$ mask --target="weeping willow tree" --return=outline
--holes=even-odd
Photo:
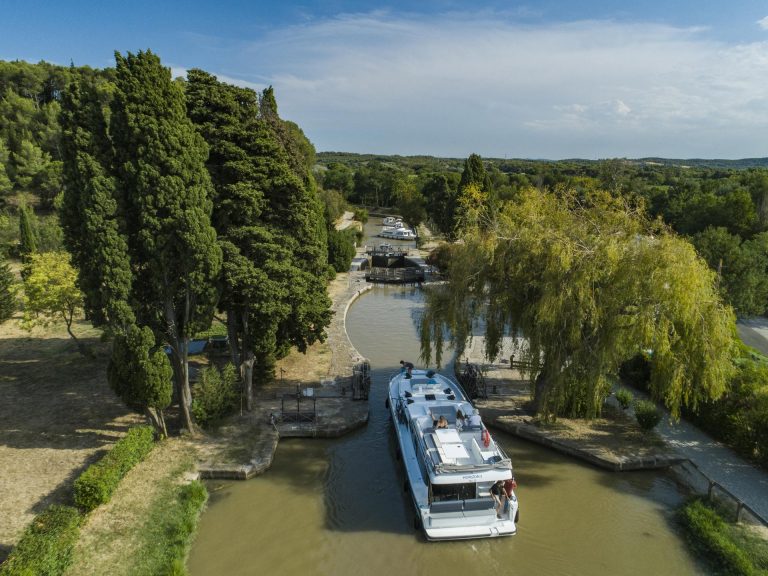
[[[620,363],[640,351],[650,351],[652,366],[651,392],[677,416],[682,405],[695,408],[698,402],[720,396],[733,367],[731,361],[735,320],[732,310],[719,300],[715,277],[690,244],[658,224],[650,222],[637,210],[601,191],[579,196],[564,189],[551,193],[530,189],[491,213],[477,202],[465,202],[462,240],[452,247],[448,282],[430,291],[421,325],[422,359],[429,364],[433,358],[439,363],[444,338],[450,338],[461,354],[475,324],[484,325],[487,357],[497,356],[504,333],[522,334],[528,343],[522,354],[531,367],[529,374],[536,413],[548,420],[559,415],[595,417],[610,391],[609,375],[616,372]]]

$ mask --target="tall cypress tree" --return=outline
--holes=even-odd
[[[122,332],[135,320],[129,303],[132,281],[127,241],[119,226],[115,179],[112,175],[114,160],[104,112],[109,91],[101,88],[96,79],[83,79],[72,84],[63,99],[60,120],[62,128],[61,150],[64,168],[63,173],[65,185],[64,200],[60,216],[66,245],[78,270],[78,284],[84,295],[86,315],[94,325],[109,324],[115,331]]]
[[[321,275],[313,275],[298,255],[308,224],[299,201],[308,192],[298,175],[292,170],[288,155],[265,117],[259,113],[258,97],[253,91],[219,83],[213,75],[197,70],[188,73],[187,103],[190,116],[211,147],[211,153],[207,164],[216,192],[213,218],[224,252],[222,307],[227,311],[228,327],[234,362],[239,366],[244,380],[248,407],[252,408],[252,384],[255,371],[260,380],[273,378],[275,358],[293,344],[305,349],[307,343],[320,337],[329,317],[328,305],[316,316],[306,313],[306,301],[312,293],[307,290],[313,280],[320,281],[325,271],[325,259],[312,261]],[[312,304],[322,308],[326,287],[320,282],[321,295]]]
[[[293,263],[298,275],[290,286],[292,307],[291,314],[280,326],[277,339],[279,353],[285,353],[290,345],[294,345],[302,352],[316,340],[324,341],[324,331],[330,322],[330,300],[327,294],[325,278],[327,267],[327,232],[324,219],[324,207],[318,196],[315,183],[310,171],[313,148],[300,129],[289,122],[285,122],[279,117],[274,93],[271,87],[263,92],[260,99],[260,116],[269,127],[278,148],[270,153],[269,160],[273,169],[271,183],[265,193],[270,206],[269,219],[293,255]]]
[[[188,118],[182,88],[171,80],[170,70],[162,66],[157,56],[149,51],[125,56],[116,53],[116,91],[112,106],[111,134],[115,152],[118,195],[124,209],[129,251],[134,272],[134,311],[140,324],[151,326],[157,339],[163,339],[169,343],[176,388],[186,426],[192,430],[191,399],[188,372],[188,343],[191,335],[209,324],[217,298],[216,281],[221,265],[221,252],[210,220],[212,187],[205,163],[209,149]]]
[[[37,235],[33,225],[30,210],[27,206],[22,205],[19,210],[20,242],[19,252],[23,263],[28,263],[30,256],[37,251]]]

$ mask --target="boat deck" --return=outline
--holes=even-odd
[[[474,410],[472,406],[465,398],[462,391],[451,381],[437,374],[430,377],[415,372],[411,379],[404,378],[400,379],[400,394],[405,400],[404,408],[414,429],[419,431],[420,440],[436,472],[452,472],[496,468],[511,468],[511,463],[501,449],[492,439],[480,421],[474,425],[457,423],[457,416],[459,409],[465,415],[467,423]],[[447,428],[435,428],[435,424],[442,415],[448,422]]]

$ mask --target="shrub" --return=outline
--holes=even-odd
[[[59,576],[71,565],[73,550],[79,535],[79,528],[82,517],[77,509],[66,506],[52,505],[33,519],[32,523],[28,526],[17,545],[0,568],[0,576]]]
[[[214,366],[210,366],[202,370],[200,380],[193,388],[192,412],[196,420],[200,425],[205,426],[229,413],[235,407],[239,394],[237,372],[232,364],[228,363],[221,372]]]
[[[699,500],[693,500],[682,508],[679,515],[681,521],[688,535],[688,539],[694,547],[700,550],[702,554],[725,573],[730,574],[746,575],[759,574],[745,552],[730,537],[728,526],[718,514]]]
[[[640,426],[645,430],[651,430],[661,421],[661,414],[656,405],[652,402],[648,400],[637,400],[634,405],[636,418]]]
[[[368,211],[363,208],[354,208],[354,220],[358,221],[364,224],[368,222],[369,216]]]
[[[355,255],[355,239],[356,231],[353,229],[347,229],[338,231],[331,227],[328,232],[328,263],[334,267],[335,271],[340,273],[349,271],[352,260]]]
[[[87,468],[74,483],[74,496],[77,506],[88,512],[105,503],[109,500],[122,479],[132,467],[144,459],[154,446],[154,429],[149,426],[141,426],[130,429],[124,438],[118,441],[110,451],[98,462]]]
[[[633,399],[633,395],[628,389],[624,388],[619,388],[615,394],[616,398],[620,405],[623,409],[627,409],[631,404]]]

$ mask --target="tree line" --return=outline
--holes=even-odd
[[[170,375],[186,429],[194,429],[188,362],[189,338],[208,327],[216,310],[226,316],[231,358],[240,373],[249,409],[253,407],[253,384],[273,377],[275,361],[294,346],[303,351],[314,342],[323,339],[332,314],[325,284],[332,273],[328,265],[328,227],[312,171],[315,149],[296,124],[281,119],[271,87],[260,93],[223,83],[203,70],[190,70],[186,79],[173,79],[156,54],[148,51],[116,56],[115,69],[92,73],[14,63],[5,66],[18,72],[7,84],[3,101],[30,100],[34,106],[50,106],[62,193],[55,203],[63,230],[63,242],[72,259],[86,317],[115,338],[108,373],[110,384],[129,406],[145,411],[157,427],[165,432],[163,411],[171,403]],[[18,155],[13,151],[5,164],[13,175],[11,192],[40,189],[18,179]],[[41,73],[43,80],[21,94],[18,73],[27,78],[31,69]],[[62,73],[53,90],[44,78]],[[19,221],[23,223],[27,210],[19,209]]]
[[[523,190],[532,187],[542,190],[568,188],[585,196],[599,189],[641,205],[650,219],[660,219],[676,232],[690,240],[718,276],[718,289],[740,317],[766,313],[768,305],[768,170],[760,159],[749,161],[684,161],[607,159],[600,161],[570,160],[553,162],[547,161],[484,159],[474,155],[467,159],[362,155],[322,152],[318,157],[317,177],[325,188],[337,190],[351,202],[372,206],[385,206],[414,214],[413,220],[427,222],[434,230],[450,238],[454,237],[461,216],[458,209],[468,173],[480,174],[477,179],[495,205],[514,199]]]

